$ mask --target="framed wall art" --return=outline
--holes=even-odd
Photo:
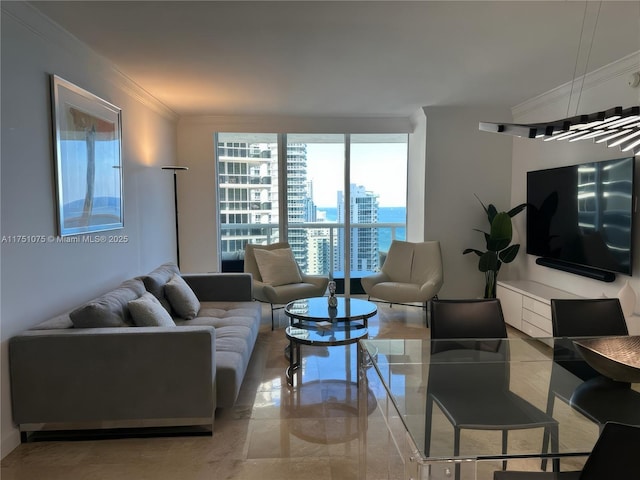
[[[65,236],[123,228],[122,192],[123,174],[121,151],[121,109],[55,75],[51,75],[52,104],[58,224],[60,236]]]

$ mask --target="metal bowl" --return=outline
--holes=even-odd
[[[618,337],[607,337],[579,340],[573,341],[578,350],[588,364],[602,375],[616,381],[633,383],[640,382],[640,336],[620,336]]]

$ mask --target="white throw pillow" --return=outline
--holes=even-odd
[[[149,326],[175,326],[175,323],[168,312],[161,304],[157,298],[150,293],[147,292],[137,299],[128,302],[128,307],[134,322],[136,326],[142,327]]]
[[[277,286],[302,282],[302,280],[296,261],[290,248],[281,248],[272,250],[260,249],[256,248],[254,251],[256,262],[263,282],[273,286]]]
[[[179,317],[190,320],[196,317],[200,309],[200,302],[193,291],[180,275],[174,274],[172,278],[165,284],[165,294],[173,310]]]

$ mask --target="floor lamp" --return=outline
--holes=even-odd
[[[177,191],[177,171],[184,171],[188,170],[188,167],[180,166],[170,165],[168,166],[161,166],[162,170],[169,170],[173,171],[173,182],[174,198],[175,220],[176,242],[177,266],[180,267],[180,259],[179,236],[178,206]]]

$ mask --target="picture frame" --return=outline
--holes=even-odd
[[[121,145],[121,109],[89,92],[55,75],[51,75],[51,87],[57,206],[58,235],[65,236],[119,229],[123,228],[123,175]]]

